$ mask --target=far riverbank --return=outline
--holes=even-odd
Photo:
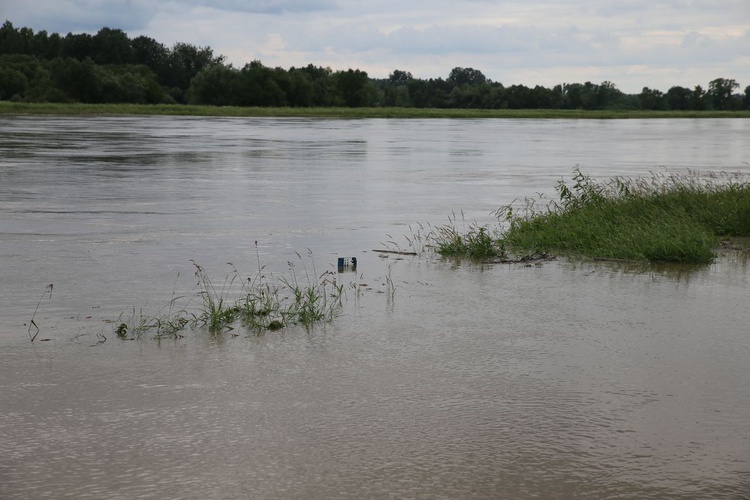
[[[706,118],[750,118],[750,111],[655,111],[633,110],[598,110],[510,109],[492,110],[470,109],[410,108],[382,107],[374,108],[356,108],[336,107],[314,108],[272,107],[228,107],[185,105],[95,104],[67,103],[22,103],[2,101],[0,105],[0,114],[65,115],[153,115],[176,116],[242,117],[358,118],[402,118],[406,119],[445,118],[470,119],[483,118],[528,119],[621,119]]]

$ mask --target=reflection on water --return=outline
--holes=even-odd
[[[733,499],[750,497],[750,396],[747,253],[729,250],[711,266],[696,268],[560,261],[535,265],[483,265],[398,256],[379,257],[370,251],[391,236],[400,241],[415,221],[439,223],[452,210],[467,209],[467,218],[485,220],[495,206],[550,187],[576,163],[593,176],[647,172],[664,163],[674,167],[739,169],[748,156],[746,120],[587,122],[541,121],[244,120],[165,118],[77,118],[0,118],[1,301],[0,344],[0,498],[574,498]],[[174,293],[194,293],[189,258],[199,261],[220,284],[229,260],[249,275],[257,271],[255,239],[267,272],[283,271],[295,252],[311,249],[320,272],[340,255],[359,257],[359,272],[339,275],[347,282],[368,283],[359,294],[349,287],[342,315],[330,324],[308,330],[296,327],[263,335],[210,335],[196,331],[177,341],[117,341],[103,318],[112,318],[129,306],[162,307]],[[42,302],[36,317],[48,342],[29,343],[25,325],[46,284],[55,282],[53,298]],[[396,293],[383,293],[390,277]],[[109,337],[97,344],[95,332]]]

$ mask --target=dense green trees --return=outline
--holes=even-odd
[[[0,55],[0,100],[23,100],[31,102],[133,103],[148,104],[175,102],[157,81],[155,74],[147,66],[130,64],[122,65],[96,65],[90,57],[81,61],[73,58],[58,58],[47,60],[42,60],[26,55]]]
[[[160,103],[182,102],[193,78],[204,69],[223,62],[223,57],[215,57],[211,49],[178,43],[170,50],[149,37],[140,37],[130,40],[124,31],[104,27],[96,35],[68,33],[64,38],[57,34],[49,35],[43,30],[35,34],[30,28],[17,29],[7,20],[0,28],[0,69],[4,70],[0,76],[0,99],[15,99],[31,101],[75,101],[91,103],[109,102]],[[24,86],[16,74],[6,70],[12,70],[25,74],[27,81]]]
[[[733,79],[717,78],[709,83],[709,88],[706,96],[709,99],[713,109],[720,110],[731,110],[740,109],[742,105],[741,98],[736,98],[733,94],[735,89],[739,88],[740,85]]]
[[[0,100],[7,100],[16,95],[21,95],[25,93],[29,86],[28,78],[21,72],[10,67],[0,67]]]
[[[679,86],[671,87],[665,95],[659,91],[645,87],[639,95],[640,108],[652,110],[704,110],[709,109],[725,111],[749,109],[748,98],[734,92],[740,85],[733,79],[718,78],[710,82],[708,91],[697,85],[693,90]]]
[[[287,106],[298,107],[321,106],[343,106],[356,107],[376,105],[379,97],[378,89],[364,71],[352,70],[334,72],[328,68],[322,68],[309,65],[303,68],[291,68],[287,71],[282,68],[269,68],[256,60],[238,70],[229,65],[217,64],[203,70],[193,78],[187,94],[189,103],[196,104],[251,106]]]
[[[667,103],[667,109],[676,110],[689,110],[691,107],[691,99],[692,91],[687,88],[679,86],[672,86],[667,92],[665,96]]]
[[[639,96],[640,109],[649,110],[662,110],[666,109],[667,101],[664,94],[661,91],[644,87]]]
[[[750,109],[750,86],[746,87],[743,95],[734,93],[740,86],[734,79],[718,78],[708,83],[708,89],[674,86],[666,92],[646,87],[637,95],[624,94],[611,82],[562,83],[551,88],[516,84],[507,87],[486,77],[481,71],[468,67],[454,67],[445,79],[417,79],[408,71],[396,69],[385,79],[373,79],[359,69],[335,70],[311,65],[289,69],[265,67],[258,59],[239,69],[225,63],[225,57],[215,55],[211,48],[179,43],[169,48],[149,37],[141,36],[131,39],[122,30],[104,27],[95,34],[59,34],[14,27],[9,20],[0,27],[0,100],[101,103],[183,103],[225,106],[346,106],[350,107],[379,106],[430,108],[522,109],[562,109],[727,110]]]

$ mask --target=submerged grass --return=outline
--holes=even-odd
[[[289,306],[282,315],[285,319],[300,323],[307,326],[320,321],[332,320],[334,313],[341,305],[341,300],[343,293],[343,285],[338,284],[336,272],[326,271],[318,277],[313,260],[312,269],[312,278],[301,256],[297,254],[303,265],[306,282],[301,285],[298,280],[293,262],[288,262],[291,274],[290,278],[282,277],[281,281],[292,293],[293,298]],[[314,275],[318,278],[313,279]]]
[[[240,310],[237,303],[231,303],[228,296],[233,284],[239,276],[235,269],[233,274],[226,277],[224,283],[219,291],[217,291],[203,267],[191,260],[192,263],[196,269],[195,275],[198,279],[199,294],[202,304],[199,314],[195,316],[195,323],[208,327],[209,331],[217,331],[229,326],[238,318]],[[231,262],[228,265],[232,266]]]
[[[119,339],[135,339],[147,334],[153,334],[155,338],[180,337],[180,332],[188,328],[206,329],[214,335],[241,327],[248,331],[258,332],[281,329],[291,324],[300,324],[308,328],[317,323],[331,321],[342,306],[343,286],[338,284],[336,272],[327,271],[317,276],[313,262],[311,276],[301,255],[297,253],[305,273],[305,281],[298,280],[295,270],[295,263],[289,261],[290,275],[267,278],[264,274],[264,267],[259,265],[259,271],[252,277],[244,278],[230,262],[231,270],[220,287],[215,286],[204,268],[192,260],[197,279],[197,300],[191,300],[195,307],[177,307],[177,302],[185,297],[173,297],[168,306],[153,315],[145,314],[143,309],[134,309],[127,314],[121,314],[116,322],[115,333]],[[237,282],[242,282],[241,290],[235,290]]]
[[[436,242],[437,252],[444,256],[463,257],[473,259],[485,259],[497,257],[506,257],[506,251],[503,243],[491,229],[486,226],[480,226],[475,223],[467,225],[462,212],[461,217],[461,228],[458,227],[458,219],[454,213],[449,219],[449,223],[436,228],[429,236]]]
[[[632,179],[619,177],[599,184],[575,168],[571,185],[559,180],[556,190],[559,200],[546,202],[529,198],[520,210],[511,205],[499,209],[496,214],[505,225],[488,245],[486,232],[473,228],[461,234],[450,228],[437,233],[436,245],[440,254],[473,257],[488,253],[488,247],[494,248],[498,255],[508,252],[516,256],[554,252],[565,255],[607,259],[659,262],[708,263],[715,259],[714,251],[723,237],[750,236],[750,183],[739,174],[715,173],[704,175],[692,171],[682,174],[652,173],[650,177]]]

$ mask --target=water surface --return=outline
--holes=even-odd
[[[550,261],[539,265],[479,265],[422,257],[380,257],[371,251],[390,239],[405,247],[420,223],[444,224],[450,212],[490,224],[492,210],[515,199],[547,191],[577,165],[591,176],[638,175],[665,169],[749,171],[748,120],[567,121],[563,120],[367,120],[1,117],[0,122],[0,304],[0,498],[607,498],[736,499],[750,496],[750,396],[747,255],[732,251],[705,268],[637,267]],[[195,294],[190,258],[200,262],[220,284],[233,262],[246,276],[256,273],[258,258],[269,272],[284,273],[290,260],[319,272],[330,269],[337,256],[358,256],[359,270],[338,276],[344,283],[367,284],[359,294],[349,288],[342,313],[333,323],[307,330],[296,326],[259,336],[193,332],[178,340],[117,341],[107,320],[132,307],[161,308],[173,294]],[[27,324],[48,283],[54,283],[53,295],[42,300],[35,318],[45,342],[28,343]]]

